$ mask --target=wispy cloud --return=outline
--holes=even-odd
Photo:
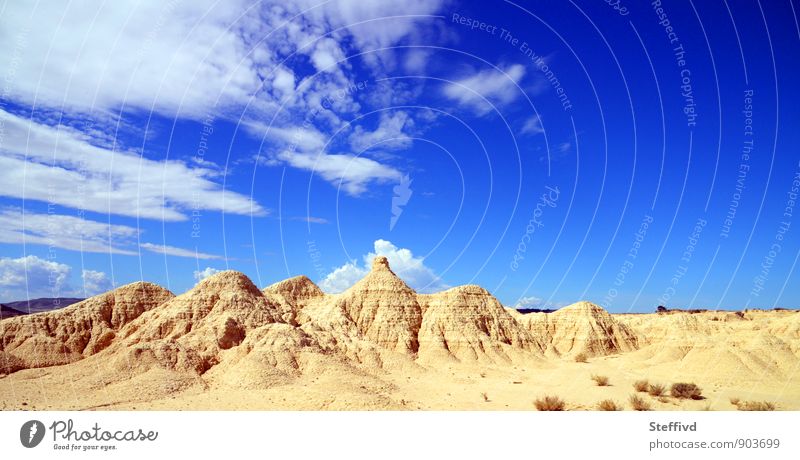
[[[522,91],[518,86],[525,74],[525,67],[519,64],[514,64],[504,68],[483,70],[462,78],[457,79],[443,88],[445,96],[474,111],[479,115],[485,115],[492,111],[492,107],[486,100],[496,105],[504,105],[512,102],[522,95]]]
[[[354,151],[359,153],[375,146],[379,145],[381,149],[401,149],[411,146],[412,140],[407,131],[413,127],[414,123],[410,116],[405,111],[398,111],[391,114],[382,113],[377,127],[373,130],[369,130],[365,129],[361,126],[356,126],[349,138],[350,144]]]
[[[140,231],[136,228],[120,225],[113,225],[89,220],[74,216],[28,212],[15,208],[0,209],[0,242],[15,244],[34,244],[45,245],[74,251],[136,255],[136,252],[125,248],[131,244]]]
[[[23,120],[8,113],[0,113],[7,130],[0,159],[0,181],[15,185],[4,189],[3,195],[53,202],[76,209],[171,221],[184,220],[190,207],[239,214],[266,214],[266,210],[247,196],[222,188],[214,182],[221,172],[206,164],[153,160],[136,151],[127,151],[116,136],[115,124],[106,119],[110,113],[141,110],[171,118],[201,120],[210,115],[242,123],[254,137],[267,140],[267,149],[272,153],[267,161],[314,172],[351,195],[363,194],[368,185],[397,180],[401,175],[395,168],[380,161],[356,158],[344,148],[319,151],[333,133],[361,109],[360,96],[344,90],[357,79],[348,55],[360,53],[359,61],[379,77],[396,64],[391,52],[374,52],[405,40],[417,40],[428,31],[419,24],[434,21],[445,0],[411,0],[401,3],[370,0],[339,0],[322,4],[312,0],[289,2],[267,1],[256,4],[243,0],[180,2],[146,0],[118,8],[102,8],[80,3],[35,7],[18,1],[4,9],[6,39],[0,41],[0,54],[11,56],[22,45],[25,56],[15,69],[14,91],[9,96],[15,103],[63,113],[67,118],[91,120],[68,129],[54,120]],[[410,117],[397,114],[384,119],[375,131],[355,126],[351,143],[358,148],[392,137],[402,147],[410,146],[402,126],[410,126]],[[293,67],[289,56],[311,63],[319,73],[309,74],[308,66]],[[370,88],[372,95],[398,93],[387,80],[380,91]],[[319,110],[324,99],[340,93],[329,110]],[[318,112],[309,129],[299,127],[310,112]],[[259,122],[273,116],[268,131]],[[53,194],[52,188],[73,192]],[[25,172],[24,187],[19,178]]]
[[[279,154],[279,158],[294,167],[314,172],[327,181],[343,189],[348,195],[357,196],[365,192],[368,184],[375,182],[379,183],[391,181],[397,181],[403,176],[400,171],[392,167],[364,157],[357,157],[345,154],[313,154],[284,152]]]
[[[72,130],[63,130],[58,126],[50,126],[28,121],[8,112],[0,110],[0,119],[5,129],[3,142],[0,146],[0,182],[8,186],[0,188],[0,195],[16,198],[32,199],[105,214],[115,214],[173,221],[186,220],[186,209],[212,210],[245,215],[263,215],[267,211],[248,197],[222,188],[211,180],[220,174],[213,168],[193,166],[176,160],[155,161],[132,152],[112,150],[92,145],[87,137]]]
[[[319,217],[309,216],[295,216],[288,219],[294,221],[300,221],[315,224],[328,224],[329,222],[327,219]]]
[[[150,243],[141,243],[140,247],[150,252],[168,255],[171,256],[192,258],[208,260],[209,259],[222,259],[222,257],[193,250],[166,245],[162,245]]]
[[[527,134],[534,135],[541,134],[545,132],[542,126],[541,121],[539,116],[535,115],[526,120],[523,125],[521,129],[521,134]]]

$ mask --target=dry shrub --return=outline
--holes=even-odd
[[[588,360],[587,355],[584,353],[579,353],[579,354],[575,356],[575,361],[579,363],[586,363]]]
[[[650,403],[643,398],[636,394],[632,394],[629,400],[631,405],[634,410],[639,411],[650,411],[651,407]]]
[[[731,397],[730,400],[729,400],[732,405],[737,406],[739,405],[741,401],[740,398],[736,397]]]
[[[594,380],[598,387],[599,386],[609,386],[609,379],[607,376],[597,375],[592,375],[590,379]]]
[[[648,394],[654,397],[659,397],[663,395],[666,390],[665,386],[660,384],[650,384],[647,390]]]
[[[672,396],[676,398],[685,399],[702,399],[701,390],[696,384],[692,383],[674,383],[671,387],[670,391]]]
[[[535,400],[534,404],[537,410],[542,411],[565,411],[565,402],[557,396],[548,396]]]
[[[773,411],[777,409],[774,403],[766,401],[741,401],[736,405],[739,411]]]
[[[482,392],[481,395],[483,398],[485,402],[489,402],[489,398],[487,393],[486,392]]]
[[[614,401],[610,399],[606,399],[598,403],[597,408],[601,411],[620,411],[624,409]]]
[[[649,387],[649,382],[646,380],[637,380],[633,385],[636,391],[639,392],[647,392]]]

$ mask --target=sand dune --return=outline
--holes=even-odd
[[[632,383],[643,378],[657,383],[694,382],[702,387],[704,399],[651,398],[652,409],[735,409],[728,399],[775,401],[779,409],[800,409],[800,313],[791,311],[714,312],[612,315],[591,302],[579,302],[552,313],[521,314],[505,307],[480,286],[461,286],[434,294],[418,294],[393,273],[386,259],[377,257],[368,275],[342,294],[324,294],[307,276],[294,277],[260,290],[243,274],[231,271],[217,273],[179,297],[151,283],[134,283],[57,311],[0,320],[0,407],[7,409],[463,409],[533,409],[533,399],[551,393],[567,401],[567,409],[593,409],[601,399],[614,399],[623,404],[634,391]],[[590,377],[595,373],[610,378],[610,386],[597,386]],[[575,362],[580,353],[588,358],[586,363]]]

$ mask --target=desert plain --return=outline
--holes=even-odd
[[[211,276],[180,296],[154,284],[139,281],[58,310],[0,320],[0,410],[531,410],[551,408],[566,410],[635,409],[658,410],[800,410],[800,312],[789,310],[670,312],[643,314],[611,314],[591,302],[581,301],[550,313],[520,313],[504,306],[485,289],[471,284],[432,294],[417,294],[392,271],[385,257],[377,257],[369,274],[342,294],[325,294],[308,277],[300,276],[260,289],[241,272],[227,271]],[[672,392],[673,384],[689,383],[689,391]]]

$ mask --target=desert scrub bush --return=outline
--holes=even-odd
[[[649,387],[649,382],[646,380],[638,380],[633,384],[634,388],[637,392],[647,392]]]
[[[485,402],[489,402],[489,398],[487,393],[486,392],[482,392],[481,395],[483,399]]]
[[[565,402],[557,396],[548,396],[535,400],[534,404],[537,410],[542,411],[565,411]]]
[[[598,410],[603,411],[620,411],[624,409],[614,401],[610,399],[605,399],[607,400],[600,401],[597,406]]]
[[[649,384],[647,390],[648,394],[654,397],[659,397],[663,395],[666,390],[664,385],[658,384]]]
[[[775,404],[767,401],[741,401],[736,405],[738,410],[743,411],[772,411],[776,410]]]
[[[607,376],[597,375],[592,375],[591,378],[596,384],[598,386],[609,386],[609,379]]]
[[[732,405],[737,406],[739,405],[741,401],[740,398],[736,397],[731,397],[730,400],[729,400]]]
[[[692,383],[674,383],[671,387],[670,392],[673,397],[681,399],[702,399],[702,391],[696,384]]]
[[[588,360],[587,355],[584,353],[580,353],[575,356],[575,361],[579,363],[586,363]]]
[[[637,411],[650,411],[651,407],[650,403],[643,398],[636,394],[632,394],[629,400],[632,408]]]

